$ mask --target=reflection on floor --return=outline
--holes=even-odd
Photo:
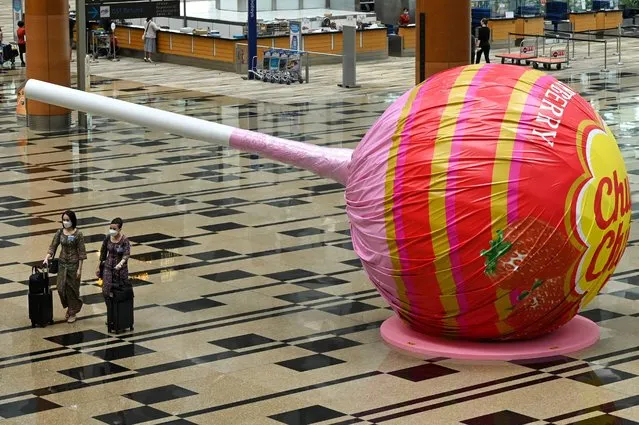
[[[441,358],[417,359],[392,351],[380,339],[378,327],[391,313],[363,274],[350,242],[342,187],[303,171],[264,159],[106,119],[94,118],[95,129],[87,133],[75,131],[49,135],[28,133],[15,116],[15,87],[24,79],[20,70],[0,76],[2,108],[0,142],[0,414],[3,424],[241,424],[370,424],[639,424],[639,270],[636,265],[638,234],[634,229],[628,250],[613,280],[584,314],[602,326],[602,341],[587,351],[537,362],[472,363]],[[400,92],[381,92],[376,96],[295,103],[284,105],[114,79],[94,78],[94,90],[134,102],[293,139],[333,146],[354,147],[374,120]],[[63,314],[56,299],[55,326],[31,330],[27,319],[26,296],[30,265],[42,259],[62,209],[76,209],[91,252],[84,272],[82,292],[86,305],[75,325],[62,323]],[[107,224],[116,215],[125,218],[124,231],[134,243],[130,269],[134,274],[136,314],[135,331],[118,335],[106,334],[103,299],[92,272]],[[631,173],[633,191],[638,189],[639,162],[633,158],[637,140],[637,73],[629,71],[604,78],[599,73],[563,74],[599,108],[621,140]]]

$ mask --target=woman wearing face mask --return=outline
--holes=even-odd
[[[115,280],[124,282],[128,282],[128,259],[130,255],[130,243],[127,237],[121,232],[124,221],[120,218],[115,218],[110,224],[108,240],[106,244],[106,257],[104,261],[104,265],[102,275],[103,284],[102,288],[104,297],[110,297],[112,286]],[[96,275],[100,278],[100,265],[96,270]]]
[[[83,304],[80,298],[80,286],[83,261],[87,258],[83,235],[77,228],[77,217],[73,211],[65,211],[62,215],[62,222],[63,228],[58,230],[55,235],[44,260],[44,264],[48,265],[49,260],[53,258],[58,246],[61,246],[61,251],[58,258],[59,262],[59,269],[57,277],[57,288],[63,308],[67,309],[66,316],[68,323],[72,323],[76,321],[76,316],[80,311]]]

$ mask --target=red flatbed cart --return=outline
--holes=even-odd
[[[552,69],[552,66],[555,65],[557,70],[560,70],[563,64],[568,62],[567,51],[567,44],[559,44],[551,47],[550,51],[549,56],[545,57],[538,57],[530,61],[535,69],[539,69],[540,65],[545,69],[548,70]]]
[[[530,60],[537,57],[537,41],[533,39],[524,39],[521,43],[520,48],[518,53],[512,53],[510,52],[502,54],[497,54],[496,57],[501,59],[501,63],[503,64],[509,61],[513,64],[521,65],[524,60],[527,66],[530,64]]]

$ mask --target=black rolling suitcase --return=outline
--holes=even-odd
[[[107,298],[106,302],[107,306],[107,325],[109,333],[113,332],[118,333],[127,329],[134,330],[134,294],[132,286],[128,282],[124,283],[119,282],[111,287],[111,291],[114,296]]]
[[[45,327],[50,324],[54,324],[53,317],[53,299],[49,284],[49,280],[48,273],[46,269],[41,270],[36,267],[32,268],[32,274],[29,279],[29,291],[28,295],[29,317],[31,321],[32,327],[40,326]]]

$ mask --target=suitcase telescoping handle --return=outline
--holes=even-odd
[[[44,262],[41,267],[35,266],[32,267],[32,274],[34,274],[38,272],[40,272],[46,275],[48,275],[48,264],[47,266]]]

